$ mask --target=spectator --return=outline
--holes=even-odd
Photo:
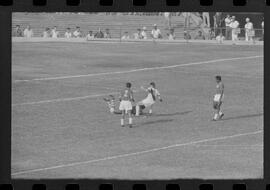
[[[125,34],[121,37],[121,40],[129,40],[130,38],[128,32],[127,31],[123,33]]]
[[[231,34],[231,29],[230,25],[232,21],[232,19],[229,14],[228,14],[225,19],[224,22],[225,20],[226,34],[226,40],[230,40],[231,36],[230,38]]]
[[[172,28],[168,31],[170,32],[166,35],[168,35],[168,39],[171,40],[175,40],[175,36],[174,29]]]
[[[107,29],[109,28],[105,29],[104,38],[111,38],[111,35],[109,29]]]
[[[75,32],[74,30],[73,35],[75,38],[79,38],[82,37],[82,33],[81,32],[80,27],[77,26]]]
[[[144,26],[141,33],[142,39],[147,39],[147,32],[146,34],[147,28],[145,27]]]
[[[251,20],[248,18],[246,18],[245,31],[245,40],[248,41],[253,41],[254,33],[253,23],[249,21]]]
[[[264,40],[264,19],[261,24],[262,30],[262,36],[261,40]]]
[[[89,32],[86,37],[86,40],[89,41],[94,39],[94,35],[92,31],[89,31]]]
[[[240,33],[239,22],[235,20],[235,16],[232,16],[230,25],[232,34],[232,40],[234,45],[236,40],[237,42],[238,38],[238,34]]]
[[[65,38],[71,38],[72,36],[72,34],[69,27],[66,29],[65,35],[64,33]]]
[[[186,40],[190,40],[191,39],[191,35],[188,33],[190,32],[184,31],[184,39]]]
[[[50,36],[50,28],[47,27],[44,31],[42,37],[45,38],[49,38]]]
[[[216,37],[216,41],[219,43],[223,43],[223,42],[225,38],[222,33],[218,33],[220,34]]]
[[[185,20],[184,24],[184,28],[189,28],[190,23],[191,13],[189,12],[183,12],[182,15],[184,16]]]
[[[208,26],[209,28],[210,26],[210,19],[209,12],[202,12],[203,21],[204,25]]]
[[[33,37],[33,31],[30,26],[29,24],[25,29],[23,33],[24,37],[29,38]]]
[[[208,38],[210,40],[215,39],[216,35],[215,36],[215,31],[213,29],[209,29],[208,33],[209,31]]]
[[[51,37],[54,38],[58,38],[59,32],[58,33],[57,28],[55,25],[54,27],[51,31]]]
[[[13,30],[13,35],[11,36],[16,37],[22,37],[23,35],[21,28],[20,30],[20,25],[16,25],[14,31]]]
[[[171,13],[169,12],[164,12],[165,22],[165,27],[170,28],[171,28]]]
[[[104,38],[104,35],[100,28],[99,27],[98,32],[93,36],[96,38]]]
[[[152,31],[151,32],[151,37],[154,39],[158,39],[162,38],[161,32],[160,29],[158,29],[156,24],[154,24],[154,27]]]
[[[138,28],[136,33],[134,33],[134,39],[142,39],[141,30],[142,29]]]
[[[214,23],[214,28],[216,28],[221,27],[222,15],[222,13],[220,12],[216,12],[214,16],[213,15]]]
[[[196,35],[194,39],[197,40],[205,40],[205,36],[201,33],[203,32],[199,30],[197,35]]]

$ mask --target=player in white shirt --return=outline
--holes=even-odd
[[[55,25],[54,27],[51,31],[51,37],[54,38],[58,38],[59,32],[58,33],[57,28]]]
[[[146,92],[147,92],[147,97],[141,101],[136,104],[136,116],[139,116],[140,114],[140,110],[145,108],[149,108],[149,114],[152,114],[152,109],[157,97],[162,103],[162,99],[161,96],[159,92],[156,88],[156,86],[154,82],[151,82],[149,87],[146,89],[143,87],[140,88]]]
[[[146,32],[147,28],[145,27],[144,26],[141,33],[142,39],[147,39],[147,33]]]
[[[162,38],[161,32],[160,29],[158,29],[156,24],[154,24],[154,27],[152,31],[151,30],[151,35],[153,39],[157,39]]]
[[[240,33],[239,22],[235,20],[235,16],[232,16],[232,20],[230,24],[230,26],[232,30],[232,40],[234,45],[236,43],[234,42],[238,40],[238,34]]]
[[[29,38],[33,37],[33,31],[30,26],[29,24],[25,29],[23,33],[24,35],[24,37]]]
[[[71,38],[72,36],[72,32],[71,34],[70,28],[67,28],[65,34],[64,33],[65,38]]]
[[[245,40],[248,41],[253,41],[254,34],[253,23],[249,21],[251,20],[248,18],[246,18],[245,31]]]

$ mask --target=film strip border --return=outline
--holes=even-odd
[[[66,5],[69,6],[80,6],[84,4],[83,0],[65,0]],[[113,6],[114,3],[118,3],[117,0],[99,0],[99,2],[98,2],[100,6]],[[33,7],[34,6],[46,6],[49,2],[51,0],[32,0]],[[132,5],[135,6],[147,6],[148,2],[149,4],[148,0],[132,0]],[[15,5],[16,6],[17,1],[11,0],[1,0],[0,2],[0,6],[11,6]],[[181,0],[164,0],[165,5],[168,6],[180,6],[180,1],[183,1]],[[248,0],[232,0],[233,7],[234,6],[246,6],[248,2]],[[215,0],[199,0],[199,4],[202,6],[213,6]],[[265,3],[265,4],[269,6],[270,4],[270,0],[266,0]]]
[[[264,6],[270,6],[270,0],[229,0],[225,1],[219,0],[128,0],[124,1],[118,0],[93,0],[89,1],[83,0],[64,0],[60,1],[48,0],[0,0],[0,9],[4,10],[10,8],[10,7],[14,10],[24,8],[24,11],[29,11],[35,9],[35,11],[40,9],[41,10],[44,8],[52,8],[56,10],[67,8],[80,8],[80,11],[85,11],[94,9],[99,8],[99,11],[117,11],[127,9],[130,11],[138,10],[136,11],[156,11],[156,8],[163,8],[173,10],[192,8],[205,8],[209,10],[209,8],[221,9],[225,9],[229,10],[229,8],[233,7],[244,8],[243,11],[249,11],[254,8],[263,10]]]
[[[231,189],[234,190],[256,190],[254,189],[263,190],[270,190],[270,184],[265,185],[265,187],[256,185],[242,183],[228,184],[221,182],[217,184],[206,183],[196,184],[198,183],[188,184],[183,185],[175,183],[171,183],[165,184],[157,182],[157,183],[128,183],[129,182],[122,183],[118,183],[112,184],[114,183],[92,184],[88,184],[87,182],[82,184],[74,183],[62,184],[60,183],[57,185],[39,183],[33,184],[25,184],[23,189],[34,190],[91,190],[116,190],[120,189],[131,190],[184,190],[227,190]],[[20,184],[13,185],[11,184],[0,184],[0,190],[16,190],[18,185],[21,186]]]
[[[2,10],[7,11],[55,11],[59,10],[68,11],[136,11],[152,11],[165,9],[171,11],[188,9],[191,10],[204,10],[213,11],[218,10],[229,11],[265,11],[265,7],[270,6],[270,0],[226,0],[222,1],[218,0],[122,0],[124,1],[116,0],[64,0],[60,1],[52,0],[0,0],[0,13]],[[155,181],[151,182],[118,181],[109,182],[90,181],[83,181],[69,180],[59,181],[55,180],[49,181],[33,181],[15,180],[13,184],[6,183],[4,184],[0,184],[0,190],[15,190],[19,189],[46,190],[121,190],[131,190],[206,190],[270,190],[270,184],[265,180],[258,180],[244,181],[240,180],[232,181],[224,181],[220,180],[216,181],[198,181],[189,180],[182,182]],[[265,41],[267,41],[267,36]]]

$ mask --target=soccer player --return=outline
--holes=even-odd
[[[124,124],[125,115],[128,114],[129,118],[129,126],[131,129],[132,125],[132,119],[131,115],[132,105],[131,101],[135,102],[134,101],[133,92],[131,89],[132,84],[128,82],[127,84],[126,82],[126,87],[125,89],[121,91],[120,96],[120,104],[119,109],[122,113],[121,121],[121,125],[122,127],[126,126]]]
[[[159,92],[156,88],[156,86],[154,82],[151,82],[149,87],[146,90],[143,86],[140,88],[148,93],[146,98],[136,104],[136,116],[139,116],[140,114],[140,110],[149,107],[149,114],[152,114],[152,108],[154,103],[155,103],[157,97],[161,103],[162,101],[162,99]]]
[[[215,112],[214,116],[213,121],[216,121],[220,119],[224,116],[224,113],[221,112],[221,107],[222,101],[224,97],[224,84],[222,83],[221,76],[217,76],[215,77],[216,79],[216,84],[217,82],[216,89],[216,95],[215,93],[213,103],[213,107],[215,111]]]

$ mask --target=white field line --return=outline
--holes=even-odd
[[[52,103],[68,101],[76,100],[80,100],[92,98],[103,96],[106,96],[112,94],[117,94],[117,92],[112,92],[110,93],[98,94],[85,96],[70,98],[63,98],[47,100],[33,102],[29,102],[21,103],[12,104],[12,106],[16,106],[29,105],[41,104],[48,103]]]
[[[57,80],[75,78],[90,77],[107,75],[120,74],[131,73],[141,71],[157,70],[162,69],[166,69],[179,67],[195,65],[199,65],[209,63],[214,63],[228,61],[241,60],[258,58],[263,57],[262,54],[261,56],[257,56],[241,57],[232,58],[220,59],[211,60],[198,62],[193,62],[184,64],[180,64],[167,66],[154,67],[137,69],[123,71],[107,72],[99,73],[95,73],[80,75],[72,75],[55,77],[37,78],[33,79],[19,80],[14,80],[15,83],[20,82],[40,81],[42,81]]]
[[[25,81],[25,82],[41,80],[54,80],[63,79],[83,77],[87,77],[110,74],[118,74],[134,72],[141,71],[159,69],[164,69],[177,67],[194,65],[198,65],[202,64],[219,62],[231,60],[248,59],[263,57],[264,56],[253,56],[249,57],[242,57],[236,58],[220,59],[207,61],[190,63],[185,64],[168,66],[160,67],[145,68],[132,70],[128,71],[111,72],[105,73],[100,73],[85,75],[78,75],[62,77],[48,78],[44,78],[28,80],[17,80],[17,82],[21,81],[19,82]],[[31,102],[19,103],[12,104],[12,106],[31,105],[42,104],[47,103],[51,103],[68,101],[81,100],[85,99],[94,98],[111,94],[117,94],[117,92],[110,92],[112,93],[100,94],[84,96],[69,98],[63,98],[47,100]]]
[[[258,134],[263,132],[263,130],[257,130],[259,131],[245,133],[226,136],[221,137],[211,138],[195,141],[184,143],[171,145],[163,147],[151,149],[148,150],[131,153],[124,154],[112,156],[87,161],[77,162],[48,167],[30,170],[23,171],[17,172],[10,174],[13,176],[17,175],[33,173],[42,171],[51,170],[68,167],[78,166],[81,165],[94,163],[104,161],[122,158],[127,157],[140,155],[159,151],[173,148],[185,146],[197,144],[207,142],[216,141],[220,140],[229,139],[237,137],[245,136],[249,135],[253,135]]]
[[[112,92],[108,93],[98,94],[83,96],[70,98],[63,98],[47,100],[31,102],[19,103],[12,104],[12,106],[16,106],[31,105],[42,104],[46,103],[50,103],[63,102],[68,101],[81,100],[93,98],[100,97],[104,96],[113,95],[119,94],[119,92]],[[106,89],[112,90],[111,89],[115,90],[114,88],[110,88],[104,87]],[[133,90],[133,92],[137,92],[137,90]]]

